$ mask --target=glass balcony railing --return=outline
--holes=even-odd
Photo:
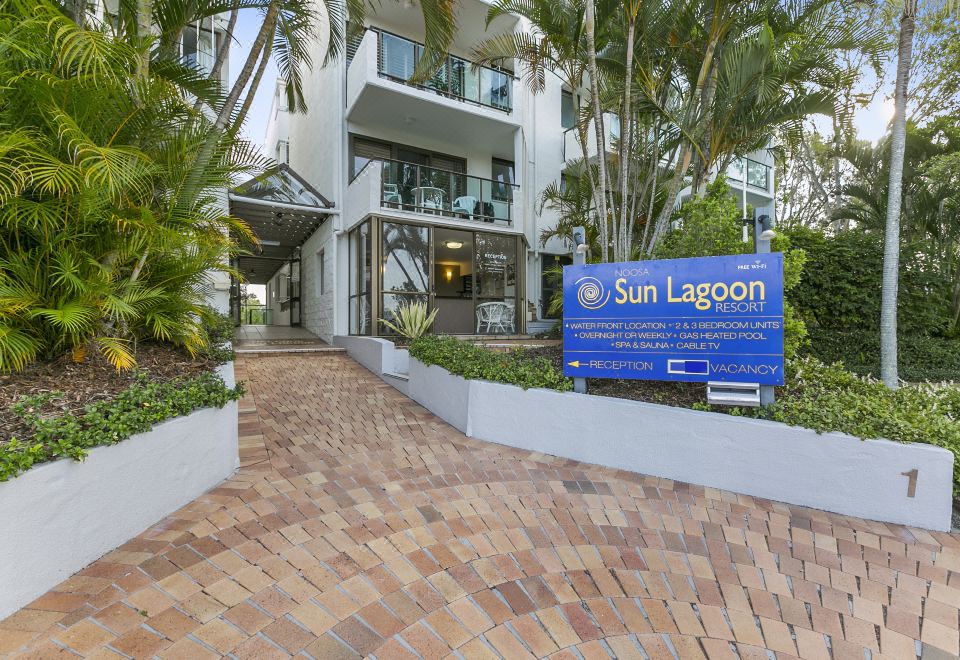
[[[382,162],[381,203],[383,207],[492,223],[512,224],[514,196],[519,187],[514,184],[401,161],[383,159],[369,161],[363,168],[370,167],[370,162]]]
[[[728,167],[727,172],[728,180],[743,182],[746,175],[746,182],[748,186],[765,190],[769,190],[770,177],[771,167],[757,161],[747,158],[734,159]]]
[[[513,76],[510,72],[484,66],[474,67],[471,62],[449,54],[432,77],[419,83],[412,82],[414,71],[425,47],[421,44],[381,30],[375,30],[378,40],[378,72],[380,76],[424,89],[429,89],[451,98],[507,112],[512,111],[512,98]]]

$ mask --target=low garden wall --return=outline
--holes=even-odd
[[[147,433],[137,434],[114,445],[93,448],[83,463],[67,459],[39,465],[0,486],[0,619],[21,608],[80,569],[183,506],[231,475],[238,466],[238,403],[232,400],[221,409],[208,408],[159,424]],[[234,387],[233,364],[228,362],[217,370],[228,387]]]
[[[437,366],[428,366],[410,357],[409,396],[470,437],[619,469],[713,487],[858,517],[946,531],[951,523],[953,455],[945,449],[926,444],[904,444],[881,440],[864,440],[841,433],[823,433],[775,422],[627,400],[538,389],[524,390],[515,386],[460,378]],[[912,470],[916,470],[915,493],[909,494]]]

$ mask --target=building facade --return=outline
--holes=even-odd
[[[296,299],[299,310],[275,310],[272,320],[300,325],[327,340],[338,334],[387,334],[379,319],[390,318],[400,305],[422,300],[438,311],[434,331],[449,334],[522,334],[548,328],[548,301],[556,285],[547,270],[570,262],[571,246],[556,238],[542,244],[540,235],[558,221],[554,211],[538,208],[539,193],[550,184],[561,180],[566,162],[583,156],[573,136],[571,97],[557,78],[548,75],[544,91],[535,95],[528,90],[512,67],[475,67],[469,58],[472,47],[487,37],[526,30],[520,18],[501,16],[487,26],[487,1],[465,0],[458,5],[458,29],[443,67],[429,81],[415,85],[411,81],[423,44],[423,18],[409,3],[383,3],[370,18],[364,32],[350,43],[346,57],[308,73],[304,88],[308,113],[287,113],[282,89],[276,90],[265,150],[286,166],[287,185],[305,185],[333,202],[329,208],[313,208],[318,227],[297,246],[286,245],[286,258],[252,276],[248,267],[240,268],[249,281],[268,285],[268,306]],[[741,187],[745,202],[755,207],[768,205],[773,198],[772,163],[764,151],[746,164]],[[285,195],[286,215],[297,210],[297,203]],[[247,198],[231,196],[240,205]]]

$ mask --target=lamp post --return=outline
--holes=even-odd
[[[589,248],[586,238],[586,232],[584,227],[578,226],[573,229],[573,239],[575,247],[573,257],[573,265],[586,265],[586,256]],[[574,392],[581,394],[587,394],[587,382],[585,378],[580,378],[574,377]]]

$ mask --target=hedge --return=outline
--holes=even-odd
[[[544,357],[532,358],[520,350],[509,353],[494,352],[454,338],[429,335],[415,340],[409,347],[410,355],[425,364],[439,366],[454,374],[469,379],[475,379],[516,385],[524,389],[541,388],[567,391],[572,389],[572,380],[565,377]]]
[[[910,382],[923,382],[960,381],[960,338],[937,337],[901,332],[898,338],[899,377]],[[879,376],[880,360],[880,340],[878,331],[848,331],[828,329],[810,330],[810,352],[825,363],[842,362],[846,368],[860,375]]]
[[[144,375],[138,376],[130,386],[111,399],[91,404],[80,414],[65,414],[46,418],[41,412],[43,405],[59,395],[55,393],[23,398],[12,407],[12,412],[24,420],[34,433],[30,438],[14,438],[0,444],[0,481],[6,481],[40,463],[64,457],[82,461],[92,447],[115,444],[135,434],[148,431],[155,425],[168,419],[185,415],[202,408],[224,406],[227,402],[238,399],[244,392],[241,384],[229,389],[219,376],[209,371],[195,376],[178,378],[166,381],[153,381]]]

